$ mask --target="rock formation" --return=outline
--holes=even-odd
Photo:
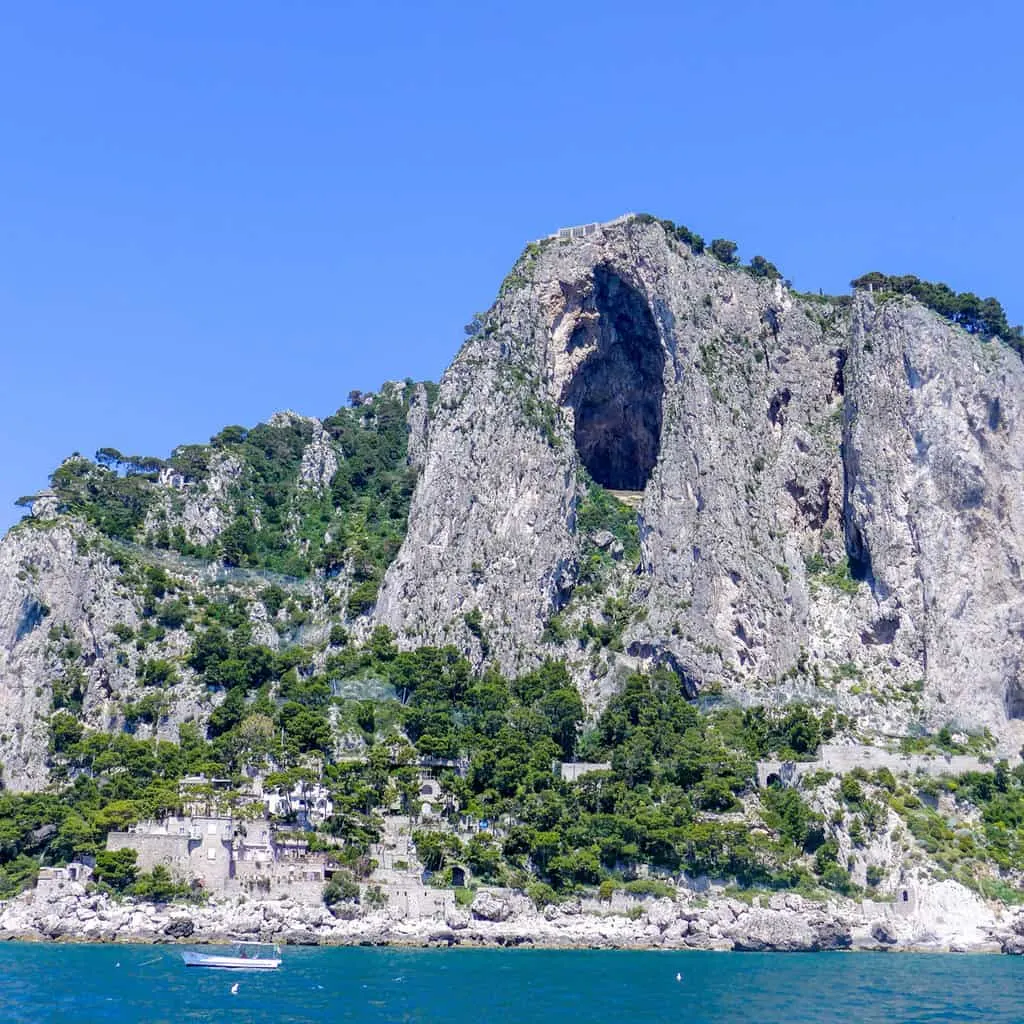
[[[0,546],[0,760],[3,785],[16,790],[41,788],[47,780],[46,756],[49,739],[49,722],[55,683],[79,689],[79,699],[101,705],[124,670],[105,657],[110,628],[117,622],[133,624],[137,617],[131,599],[118,584],[118,573],[101,554],[81,550],[79,533],[68,525],[42,529],[29,524],[8,535]],[[86,666],[70,677],[62,652],[73,646]],[[51,631],[60,623],[59,636]]]
[[[389,386],[407,422],[408,446],[395,456],[417,476],[406,533],[380,588],[363,551],[341,550],[347,492],[331,488],[347,457],[338,438],[373,418],[362,397],[342,426],[282,413],[263,429],[292,431],[293,472],[277,538],[310,565],[302,622],[289,633],[279,611],[255,603],[263,580],[242,581],[255,635],[269,647],[299,634],[324,638],[341,619],[356,639],[383,623],[406,645],[454,643],[474,659],[512,670],[563,657],[593,711],[634,667],[666,666],[689,695],[719,688],[742,703],[820,702],[854,713],[863,730],[896,733],[945,725],[992,730],[1007,751],[1019,749],[1024,713],[1022,593],[1024,510],[1021,483],[1023,365],[1009,348],[967,333],[909,298],[858,291],[851,300],[809,296],[694,250],[656,220],[634,216],[575,237],[531,243],[444,377],[435,402],[424,387]],[[93,726],[121,728],[125,701],[136,696],[142,656],[112,640],[114,626],[136,627],[144,607],[139,573],[123,571],[99,527],[51,492],[37,498],[36,515],[0,542],[0,754],[8,787],[42,786],[55,681],[79,688],[74,704]],[[235,441],[221,439],[195,463],[179,457],[127,496],[147,503],[133,539],[136,555],[183,573],[193,596],[204,594],[225,536],[266,530],[278,497],[249,501],[254,478]],[[216,701],[189,683],[186,632],[173,624],[147,657],[175,659],[181,669],[161,726],[170,737],[179,721],[208,716]],[[599,487],[636,512],[636,550],[600,524],[580,526]]]
[[[0,908],[0,938],[138,942],[228,942],[240,937],[299,945],[389,944],[423,946],[531,946],[553,948],[643,948],[797,952],[849,949],[871,949],[1021,953],[1022,919],[1011,912],[988,906],[953,881],[923,887],[920,905],[908,916],[893,904],[862,905],[843,899],[825,905],[794,894],[757,897],[753,906],[730,898],[635,900],[620,906],[568,903],[538,911],[525,895],[479,892],[470,913],[450,903],[443,910],[415,917],[393,909],[373,910],[358,906],[356,914],[336,917],[327,909],[290,900],[214,899],[204,906],[176,907],[139,901],[117,901],[102,893],[90,893],[79,883],[66,883],[54,891],[27,893]]]
[[[638,663],[668,663],[692,693],[713,681],[744,701],[784,700],[796,695],[837,702],[878,727],[898,731],[910,722],[992,729],[1014,745],[1022,700],[1018,681],[1021,519],[1019,398],[1024,369],[1013,351],[960,330],[910,299],[857,293],[851,303],[803,295],[691,251],[657,224],[629,218],[570,242],[550,239],[527,249],[479,332],[467,342],[444,378],[403,547],[388,573],[375,616],[411,643],[453,641],[475,648],[465,615],[478,608],[491,655],[507,668],[533,663],[545,652],[545,624],[562,611],[599,617],[604,594],[573,603],[583,539],[574,526],[586,476],[639,506],[641,560],[616,593],[629,599],[624,655],[607,661],[580,655],[575,636],[557,650],[573,662],[584,693],[595,676]]]

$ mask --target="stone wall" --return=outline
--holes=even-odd
[[[292,898],[303,904],[320,904],[329,869],[327,854],[306,852],[305,843],[288,834],[276,842],[270,823],[264,820],[240,821],[223,817],[169,818],[160,822],[145,822],[127,832],[113,832],[108,835],[107,850],[135,849],[139,871],[147,872],[159,865],[164,866],[180,881],[200,880],[207,891],[263,899]]]
[[[140,871],[148,872],[158,865],[166,867],[175,878],[187,882],[198,879],[207,890],[221,891],[233,874],[233,847],[237,823],[231,818],[207,817],[178,818],[170,817],[161,822],[145,822],[126,832],[110,832],[107,839],[107,850],[134,849],[137,854],[137,865]]]
[[[395,919],[442,918],[447,909],[456,906],[455,896],[453,890],[435,889],[408,881],[392,881],[380,883],[380,891],[386,898],[388,915]]]
[[[559,769],[562,780],[568,782],[574,782],[584,775],[594,772],[611,770],[611,762],[564,762],[559,765]]]
[[[289,899],[306,906],[318,906],[323,904],[324,880],[302,877],[290,878],[278,875],[273,876],[237,875],[225,882],[222,892],[227,896],[238,896],[259,901]]]
[[[774,774],[785,785],[794,784],[805,775],[823,770],[844,774],[857,768],[873,771],[884,767],[896,774],[924,774],[931,777],[954,776],[970,772],[987,772],[992,770],[992,764],[972,755],[926,754],[902,754],[867,745],[822,744],[818,758],[812,761],[794,762],[767,760],[758,762],[757,769],[758,786],[765,788]]]

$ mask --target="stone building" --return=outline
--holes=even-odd
[[[66,865],[54,867],[46,866],[40,868],[38,874],[35,888],[36,892],[48,896],[55,895],[70,884],[84,885],[91,880],[93,873],[92,865],[81,862],[73,861]]]
[[[222,891],[233,874],[233,858],[237,824],[234,818],[216,815],[189,815],[184,817],[172,816],[162,820],[142,821],[123,832],[113,831],[108,834],[106,848],[110,850],[135,849],[139,871],[147,872],[159,865],[166,867],[174,878],[189,882],[196,881],[209,891]]]
[[[300,833],[274,829],[266,819],[244,820],[229,816],[188,815],[184,817],[172,816],[160,821],[143,821],[124,832],[111,832],[107,839],[107,850],[130,849],[136,850],[138,870],[146,872],[159,865],[166,867],[172,876],[184,882],[197,883],[211,893],[254,895],[266,898],[287,895],[312,903],[320,902],[325,882],[338,866],[323,853],[310,853],[307,839]]]
[[[585,775],[595,772],[608,771],[612,768],[610,762],[554,762],[554,771],[563,781],[574,782]]]
[[[287,894],[310,903],[319,903],[326,882],[340,866],[324,852],[309,852],[308,841],[300,831],[274,830],[268,821],[243,822],[233,852],[233,872],[225,888],[229,893],[234,891],[265,897]]]

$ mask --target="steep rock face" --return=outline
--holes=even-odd
[[[975,339],[906,299],[877,305],[864,296],[856,306],[847,372],[848,390],[844,429],[848,544],[858,572],[871,584],[887,634],[892,635],[893,658],[913,664],[923,685],[932,724],[963,720],[1020,736],[1024,705],[1021,671],[1024,660],[1024,581],[1020,578],[1024,556],[1024,424],[1021,413],[1024,367],[1014,353],[998,344]]]
[[[736,272],[669,239],[659,225],[633,221],[609,224],[582,241],[532,246],[513,273],[482,332],[468,342],[443,381],[424,471],[414,497],[408,537],[387,578],[377,612],[380,620],[417,639],[469,638],[458,615],[479,605],[492,650],[506,666],[539,638],[543,624],[571,596],[579,550],[574,517],[582,470],[604,487],[640,504],[644,555],[633,603],[644,608],[647,620],[627,632],[634,654],[662,658],[668,651],[696,677],[725,668],[769,678],[796,661],[810,601],[802,561],[830,525],[833,548],[841,551],[841,475],[836,457],[840,432],[837,363],[846,333],[844,314],[827,304],[800,304],[779,285]]]
[[[64,521],[48,526],[27,525],[10,532],[0,543],[0,755],[4,785],[15,790],[40,788],[47,780],[46,757],[54,686],[58,681],[79,691],[76,698],[84,700],[83,715],[102,717],[102,705],[121,675],[131,676],[104,658],[114,624],[136,625],[137,617],[131,597],[119,586],[118,573],[101,554],[80,551],[80,532]],[[74,659],[60,656],[70,646],[76,652]]]
[[[659,455],[641,504],[643,576],[637,596],[646,609],[646,620],[631,627],[627,635],[635,651],[667,649],[695,680],[722,675],[770,681],[795,666],[808,639],[808,609],[812,599],[804,558],[825,551],[832,558],[841,557],[841,477],[836,458],[842,397],[837,371],[845,330],[845,315],[829,306],[807,308],[778,284],[754,279],[706,257],[696,257],[659,244],[656,227],[643,234],[637,260],[652,307],[661,310],[662,340],[667,355],[663,389],[664,424]]]
[[[193,639],[187,628],[167,626],[143,641],[141,627],[155,619],[146,617],[143,572],[158,568],[179,596],[196,595],[212,583],[221,596],[231,593],[248,597],[254,640],[277,649],[281,641],[254,594],[266,579],[240,570],[223,570],[213,575],[207,565],[166,552],[148,553],[138,546],[116,545],[72,517],[42,518],[38,515],[7,533],[0,545],[0,784],[12,790],[35,790],[47,785],[51,718],[57,712],[69,714],[87,728],[176,741],[180,724],[193,721],[202,727],[221,697],[208,691],[185,663]],[[147,685],[145,666],[162,662],[175,665],[173,679]],[[302,634],[314,636],[324,628],[312,623]]]
[[[463,620],[477,608],[484,613],[483,630],[502,639],[496,653],[507,666],[539,641],[546,609],[556,603],[575,549],[569,524],[574,498],[573,456],[566,446],[557,451],[537,429],[538,410],[523,409],[518,400],[520,386],[540,375],[535,344],[524,343],[504,329],[471,340],[442,383],[425,456],[422,445],[412,447],[413,456],[425,459],[404,545],[387,574],[377,605],[376,618],[400,631],[406,639],[420,642],[478,644]],[[526,328],[527,315],[515,321]]]
[[[315,419],[312,423],[313,437],[303,453],[299,476],[303,486],[322,491],[329,486],[337,470],[341,454],[332,442],[321,421]]]
[[[156,491],[157,499],[147,517],[147,532],[154,530],[159,523],[171,520],[180,523],[189,542],[201,545],[211,544],[226,529],[232,518],[229,503],[230,491],[242,473],[242,464],[237,458],[227,453],[218,453],[211,461],[208,474],[202,481],[195,481],[172,468],[164,468],[159,475],[160,488]]]
[[[421,469],[425,460],[430,410],[427,389],[421,382],[414,387],[407,414],[407,422],[409,431],[407,460],[409,465],[416,470]]]
[[[635,664],[667,664],[691,694],[713,681],[744,701],[808,699],[834,702],[873,729],[901,732],[913,724],[990,726],[1009,743],[1024,697],[1018,685],[1019,479],[1017,408],[1024,370],[1016,356],[995,343],[981,343],[913,302],[856,296],[853,305],[803,295],[690,250],[656,223],[624,218],[568,242],[551,239],[528,247],[479,333],[468,341],[444,379],[402,550],[388,572],[375,615],[409,642],[454,642],[516,668],[550,654],[567,657],[585,694],[598,704],[609,689],[599,679]],[[613,592],[583,585],[580,564],[586,541],[575,526],[588,477],[639,509],[640,564],[622,569]],[[598,649],[585,628],[576,636],[545,628],[557,615],[575,626],[609,619],[609,599],[618,604],[619,639]]]

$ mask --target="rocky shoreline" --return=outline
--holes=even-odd
[[[160,943],[214,943],[248,939],[298,945],[393,945],[427,947],[498,947],[776,951],[872,950],[1024,953],[1024,914],[984,901],[953,881],[919,887],[913,907],[904,911],[898,903],[814,902],[792,893],[755,897],[749,902],[723,896],[663,898],[638,902],[625,913],[620,910],[595,911],[577,900],[538,911],[525,895],[479,891],[470,907],[449,906],[436,917],[401,917],[385,908],[368,912],[354,904],[335,910],[300,903],[290,898],[259,901],[217,898],[202,906],[120,901],[70,882],[55,893],[28,892],[0,906],[0,940]]]

